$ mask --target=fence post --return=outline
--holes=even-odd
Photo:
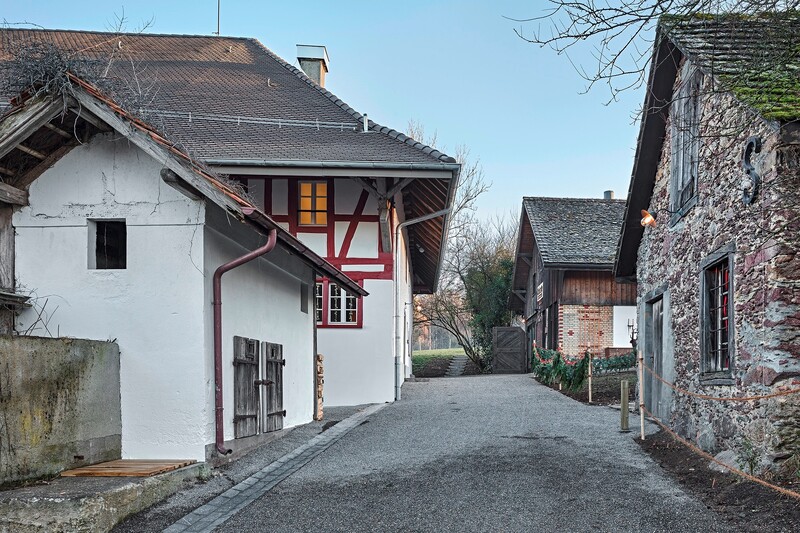
[[[643,355],[640,349],[638,352],[639,380],[639,402],[640,424],[640,437],[643,442],[645,439],[644,409],[645,408],[644,397],[645,392],[644,375]]]
[[[588,403],[591,404],[592,402],[592,388],[593,380],[592,382],[593,374],[593,357],[591,352],[589,352],[589,357],[588,380]]]
[[[621,386],[621,417],[620,421],[621,427],[621,432],[629,432],[629,384],[628,380],[622,380],[620,384]]]

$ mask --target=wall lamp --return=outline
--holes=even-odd
[[[654,228],[656,225],[656,220],[657,214],[654,210],[652,213],[646,210],[642,209],[641,212],[642,219],[641,220],[641,226],[645,227],[649,226]]]

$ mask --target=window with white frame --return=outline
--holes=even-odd
[[[329,323],[334,324],[357,324],[357,297],[351,295],[335,283],[329,283]]]
[[[671,190],[670,201],[671,211],[678,212],[683,208],[688,208],[691,200],[696,197],[699,166],[700,129],[701,101],[700,94],[703,81],[703,73],[686,62],[681,72],[681,84],[676,93],[670,109],[671,139]]]
[[[323,321],[323,317],[324,309],[323,302],[324,286],[322,282],[317,282],[315,285],[315,314],[316,322],[320,325]]]

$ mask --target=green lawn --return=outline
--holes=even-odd
[[[458,348],[431,350],[415,350],[412,355],[412,373],[419,373],[432,359],[449,359],[454,356],[464,354],[463,348],[457,347]]]

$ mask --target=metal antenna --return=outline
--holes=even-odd
[[[218,37],[220,34],[220,18],[221,4],[221,0],[216,1],[218,5],[217,16],[217,30],[215,33]]]

